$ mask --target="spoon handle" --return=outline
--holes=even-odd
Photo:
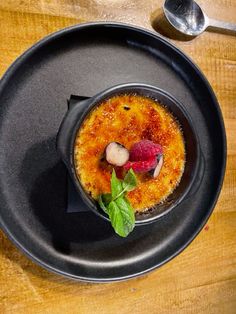
[[[217,29],[222,30],[227,30],[233,32],[235,32],[236,35],[236,25],[235,23],[231,23],[217,20],[213,19],[209,19],[209,25],[208,27]]]

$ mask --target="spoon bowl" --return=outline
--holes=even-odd
[[[197,36],[201,34],[209,25],[208,21],[208,17],[204,13],[200,7],[196,2],[187,0],[180,0],[176,1],[170,0],[166,0],[163,7],[164,13],[167,19],[172,26],[182,33],[192,36]]]
[[[152,24],[153,28],[164,35],[174,39],[189,40],[201,34],[207,29],[218,32],[225,33],[232,35],[236,35],[236,24],[217,20],[208,17],[201,8],[195,1],[191,0],[166,0],[161,10],[157,10],[152,17]]]

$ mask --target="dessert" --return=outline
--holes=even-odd
[[[184,170],[185,162],[185,149],[184,138],[179,123],[173,115],[166,107],[155,100],[151,98],[134,94],[121,94],[105,100],[97,105],[86,117],[77,133],[74,148],[74,158],[76,173],[85,191],[97,201],[100,194],[111,193],[111,189],[110,185],[113,168],[118,178],[123,179],[130,169],[134,170],[137,180],[137,187],[131,191],[127,192],[126,198],[136,212],[143,212],[152,207],[162,202],[172,193],[179,183]]]

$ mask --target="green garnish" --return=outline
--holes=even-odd
[[[103,210],[109,217],[111,221],[112,226],[117,234],[122,237],[126,237],[133,229],[135,224],[135,218],[134,211],[131,205],[125,196],[127,192],[132,191],[137,185],[137,180],[135,175],[132,169],[129,170],[125,177],[123,181],[117,178],[115,170],[113,169],[111,180],[111,193],[105,194],[101,194],[98,199],[99,205]]]

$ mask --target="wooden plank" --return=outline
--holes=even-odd
[[[216,93],[224,116],[228,143],[228,156],[226,176],[220,197],[213,214],[203,230],[184,252],[164,266],[143,277],[124,282],[109,284],[90,284],[77,282],[52,274],[36,265],[27,258],[0,232],[0,313],[63,313],[144,313],[235,313],[236,303],[236,248],[235,244],[236,210],[236,92],[236,37],[205,32],[202,36],[188,42],[173,41],[176,45],[190,56],[203,71]],[[0,0],[0,76],[7,68],[23,51],[48,34],[61,28],[84,21],[99,20],[113,20],[131,23],[152,29],[150,22],[151,15],[164,1],[140,0],[30,0]],[[207,14],[236,23],[236,0],[202,0],[197,2],[202,4]]]

